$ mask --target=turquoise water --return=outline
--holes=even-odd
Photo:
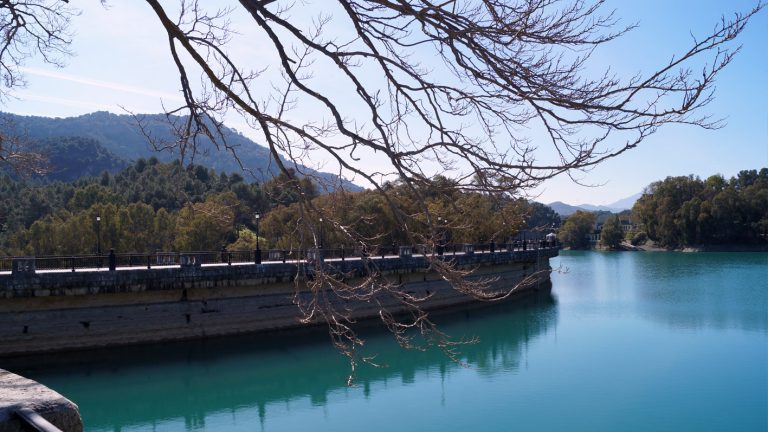
[[[553,293],[511,304],[440,316],[443,329],[454,336],[479,336],[479,343],[462,347],[463,367],[438,352],[402,352],[386,335],[369,330],[367,349],[387,368],[362,367],[354,387],[345,386],[348,367],[321,332],[273,337],[247,337],[128,350],[77,358],[61,357],[57,368],[14,368],[64,393],[79,405],[88,431],[294,431],[309,428],[314,431],[471,430],[620,431],[768,431],[768,253],[629,253],[565,252],[551,262],[568,272],[553,274]]]

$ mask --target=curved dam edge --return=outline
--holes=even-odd
[[[300,264],[272,264],[159,269],[104,272],[45,273],[15,278],[0,291],[0,357],[13,357],[34,354],[182,340],[302,327],[321,323],[302,324],[300,311],[294,302],[294,296],[307,301],[311,293],[296,289],[296,277],[312,277]],[[557,254],[556,248],[534,251],[500,252],[454,257],[456,267],[476,269],[471,278],[493,278],[491,289],[508,289],[526,279],[531,279],[510,297],[549,288],[549,257]],[[435,273],[429,272],[426,261],[415,258],[375,260],[376,271],[384,277],[402,285],[404,291],[412,295],[429,297],[421,306],[427,310],[459,307],[479,301],[455,290]],[[382,306],[395,314],[407,311],[396,298],[381,297],[375,302],[350,301],[334,296],[333,307],[348,308],[355,319],[375,318]],[[359,260],[343,262],[345,274],[360,277],[370,263]],[[325,265],[341,265],[336,261]]]
[[[28,408],[39,415],[56,427],[67,432],[83,432],[83,423],[77,405],[51,389],[37,382],[4,370],[0,368],[0,432],[20,432],[30,430],[21,421],[16,413],[21,408]]]

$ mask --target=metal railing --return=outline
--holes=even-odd
[[[324,260],[344,260],[349,259],[399,257],[405,254],[409,256],[428,255],[432,254],[449,256],[459,254],[521,251],[557,247],[556,243],[543,241],[518,241],[507,243],[497,243],[493,242],[469,244],[453,243],[433,247],[422,245],[414,246],[382,245],[369,249],[345,247],[299,250],[266,249],[260,250],[241,250],[231,251],[224,249],[217,251],[195,251],[179,252],[159,251],[148,253],[113,253],[103,254],[26,257],[0,257],[0,272],[17,271],[18,263],[24,261],[26,272],[43,271],[113,270],[117,268],[154,268],[172,266],[197,265],[222,265],[296,262],[316,259],[319,255]]]
[[[25,430],[41,432],[63,432],[32,409],[26,407],[22,407],[15,410],[14,413],[21,422]]]

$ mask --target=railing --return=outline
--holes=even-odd
[[[556,242],[540,241],[517,241],[508,243],[446,244],[433,247],[423,245],[413,246],[378,246],[369,250],[349,247],[327,248],[308,250],[283,250],[277,249],[229,251],[225,249],[213,251],[168,252],[160,251],[149,253],[113,253],[105,254],[27,257],[0,257],[0,272],[20,272],[33,273],[39,270],[49,271],[106,270],[113,270],[117,268],[144,268],[148,269],[169,266],[228,265],[249,263],[254,264],[269,262],[296,262],[304,260],[312,261],[320,257],[324,260],[339,260],[365,258],[382,258],[394,256],[443,255],[521,251],[557,247]]]
[[[36,431],[39,432],[62,432],[61,430],[52,424],[32,409],[25,407],[15,409],[14,413],[24,426],[24,430]]]

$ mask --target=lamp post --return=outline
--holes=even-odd
[[[320,228],[320,235],[319,244],[321,250],[323,247],[323,218],[321,217],[319,218]]]
[[[503,219],[502,222],[502,227],[501,232],[503,244],[504,249],[508,251],[509,250],[508,241],[509,240],[507,234],[506,227],[506,223]]]
[[[255,264],[261,264],[261,259],[260,238],[259,240],[260,234],[259,230],[260,214],[256,212],[254,215],[256,227],[256,249],[254,255],[254,260]]]
[[[100,227],[101,217],[97,215],[96,219],[97,235],[97,255],[101,255],[100,233]]]
[[[444,254],[445,236],[445,232],[443,226],[443,222],[447,223],[447,220],[444,220],[442,217],[438,216],[437,220],[439,228],[438,237],[437,252],[438,256],[442,256]]]

